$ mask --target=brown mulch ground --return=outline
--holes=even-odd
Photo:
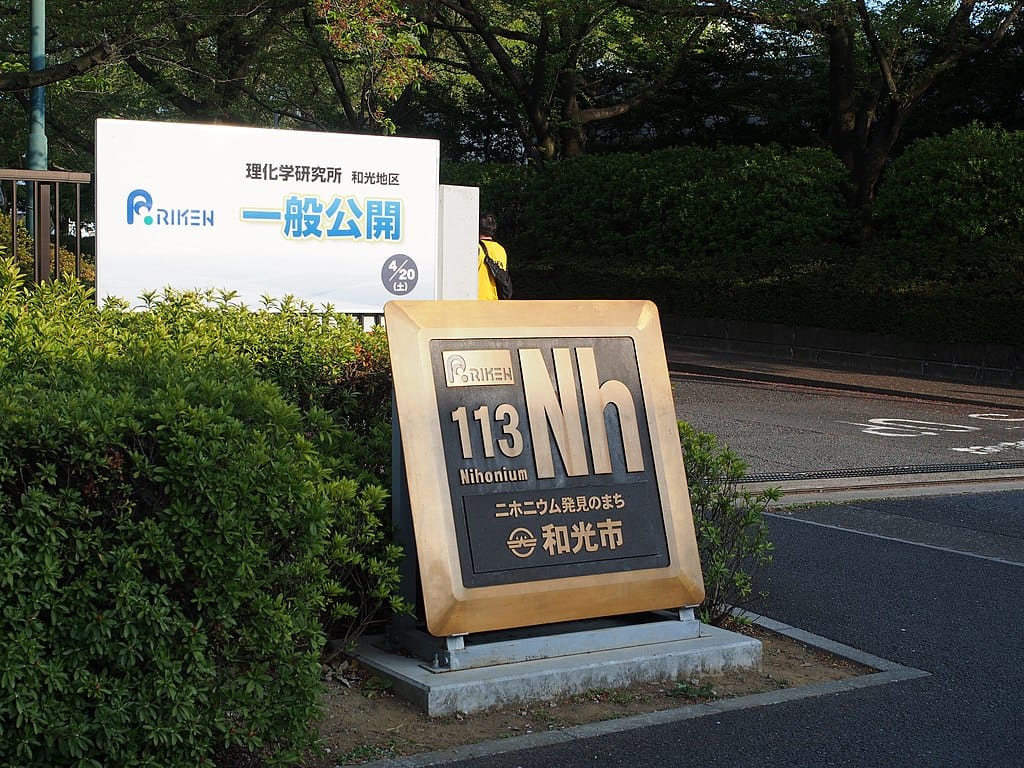
[[[596,690],[564,699],[467,715],[430,718],[390,692],[387,683],[353,662],[343,660],[328,669],[325,715],[320,725],[322,754],[306,761],[305,768],[331,768],[432,751],[540,731],[561,729],[583,724],[641,714],[708,701],[832,681],[868,673],[873,670],[757,626],[731,628],[759,638],[763,645],[763,662],[761,671],[739,670],[701,679],[640,684],[621,690]]]

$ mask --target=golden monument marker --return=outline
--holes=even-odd
[[[385,307],[397,411],[427,626],[432,635],[443,636],[698,605],[705,597],[659,319],[655,305],[645,301],[391,301]]]

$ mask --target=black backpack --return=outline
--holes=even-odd
[[[491,257],[484,241],[480,239],[479,243],[484,253],[484,261],[495,282],[498,298],[502,300],[511,299],[513,294],[513,290],[511,278],[508,272],[503,268]]]

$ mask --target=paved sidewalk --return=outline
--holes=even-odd
[[[1024,410],[1024,389],[1001,387],[861,372],[806,365],[774,359],[717,352],[701,351],[674,345],[670,336],[665,338],[666,352],[670,373],[689,373],[754,381],[772,382],[915,398],[988,407]]]

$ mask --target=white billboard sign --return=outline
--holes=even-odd
[[[289,295],[318,306],[329,303],[340,311],[378,313],[391,298],[436,299],[439,143],[432,140],[190,124],[100,119],[96,129],[97,298],[120,297],[135,305],[141,293],[170,287],[178,290],[219,289],[237,292],[237,299],[254,308],[262,305],[264,295],[279,299]]]

